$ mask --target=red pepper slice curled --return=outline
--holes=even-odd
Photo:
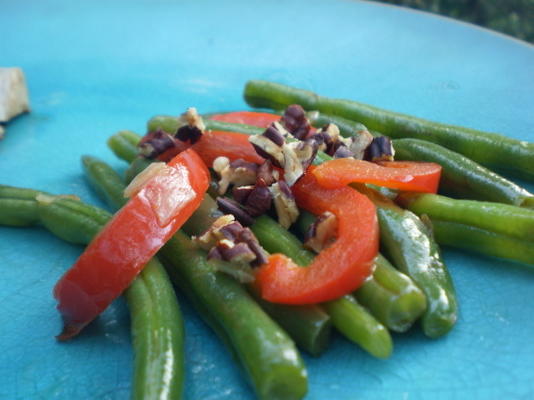
[[[168,165],[151,178],[112,219],[93,240],[76,262],[63,276],[54,288],[54,295],[58,302],[58,308],[64,320],[64,331],[58,336],[58,340],[66,340],[76,335],[126,289],[148,261],[183,224],[198,207],[209,185],[209,172],[199,156],[192,150],[187,150],[170,161]]]
[[[439,185],[439,181],[441,173],[441,166],[435,163],[396,161],[386,161],[375,163],[347,158],[343,158],[326,162],[314,169],[313,173],[316,178],[318,183],[326,188],[336,188],[343,187],[353,182],[368,183],[406,191],[436,193]]]
[[[378,251],[378,226],[375,206],[367,197],[353,189],[346,187],[332,190],[321,187],[310,172],[311,166],[308,172],[292,187],[298,206],[318,215],[328,210],[337,216],[338,222],[337,239],[331,246],[321,251],[309,267],[301,267],[285,256],[278,254],[270,256],[267,263],[259,268],[256,278],[256,282],[263,298],[272,302],[290,304],[311,304],[333,300],[358,288],[372,272],[372,265]]]

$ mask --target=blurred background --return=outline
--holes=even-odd
[[[472,23],[510,35],[534,44],[534,0],[381,0],[381,2],[405,6],[412,8],[431,12]]]

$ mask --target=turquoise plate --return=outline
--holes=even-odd
[[[0,146],[0,183],[74,194],[89,202],[103,206],[87,187],[80,165],[81,154],[95,154],[124,171],[125,165],[114,158],[104,142],[116,130],[129,129],[142,133],[147,119],[157,113],[177,114],[193,104],[202,112],[243,109],[242,90],[246,79],[262,78],[314,90],[329,96],[345,97],[439,121],[504,133],[520,139],[534,141],[534,49],[526,43],[444,18],[368,2],[295,0],[287,1],[104,1],[0,1],[0,65],[24,67],[31,95],[32,113],[12,121]],[[417,327],[403,335],[395,335],[395,354],[387,361],[374,360],[341,337],[335,336],[328,352],[320,358],[305,357],[310,383],[308,399],[525,399],[534,397],[534,289],[534,274],[523,266],[446,249],[444,254],[456,284],[462,311],[457,326],[445,339],[428,340]],[[132,362],[128,315],[123,300],[117,301],[75,341],[59,345],[54,339],[61,326],[51,293],[54,283],[79,255],[82,248],[65,244],[40,229],[0,228],[0,399],[124,399],[130,397]],[[187,373],[186,400],[242,400],[254,397],[236,364],[211,331],[197,318],[185,300],[179,298],[187,320]]]

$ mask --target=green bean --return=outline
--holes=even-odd
[[[354,294],[359,303],[368,309],[374,317],[390,329],[397,332],[404,332],[426,311],[426,299],[423,293],[408,276],[395,269],[380,253],[375,261],[375,268],[373,274]],[[296,226],[302,234],[308,230],[309,225],[315,221],[315,215],[302,211]]]
[[[183,323],[174,292],[161,264],[154,258],[146,266],[126,291],[125,295],[132,319],[131,328],[135,358],[132,399],[175,399],[181,397],[184,376],[183,357]],[[112,216],[107,212],[79,201],[58,196],[53,196],[41,192],[22,189],[28,196],[33,195],[36,200],[24,200],[34,202],[42,225],[55,235],[71,243],[86,245]]]
[[[256,80],[247,82],[245,89],[245,99],[250,106],[257,107],[264,107],[276,109],[280,109],[295,103],[299,104],[307,110],[317,110],[363,123],[370,129],[379,131],[393,138],[402,138],[407,137],[427,140],[441,145],[462,154],[487,167],[512,173],[519,177],[530,179],[534,178],[534,144],[506,137],[502,135],[456,126],[433,122],[419,118],[389,111],[353,101],[327,98],[319,96],[312,92],[302,90],[279,84]]]
[[[417,139],[396,139],[392,141],[395,151],[395,158],[399,160],[434,162],[442,165],[442,174],[440,182],[440,191],[462,197],[503,203],[534,208],[534,195],[511,181],[493,172],[470,159],[460,154],[434,143]],[[365,125],[337,116],[332,116],[315,111],[307,113],[313,126],[320,126],[330,122],[336,124],[340,129],[341,134],[346,137],[354,135],[357,131],[366,129]],[[370,131],[375,136],[381,136],[380,132]]]
[[[455,324],[457,317],[457,303],[454,287],[451,278],[439,252],[439,248],[428,229],[420,219],[410,211],[401,209],[390,200],[376,192],[362,185],[354,185],[360,191],[366,194],[376,204],[380,230],[381,245],[393,262],[395,266],[412,278],[425,294],[427,299],[427,309],[422,319],[422,327],[425,334],[431,338],[435,338],[446,334]]]
[[[391,338],[386,328],[363,308],[350,294],[339,299],[323,304],[332,318],[333,325],[347,338],[360,346],[372,355],[379,358],[386,358],[390,356],[393,346]],[[263,247],[270,252],[282,253],[289,257],[299,265],[305,267],[313,261],[314,255],[303,248],[299,240],[273,220],[265,215],[257,218],[251,228]]]
[[[4,185],[0,185],[0,225],[22,227],[35,225],[39,223],[38,207],[35,198],[40,192],[35,190],[15,187]]]
[[[362,306],[356,300],[352,295],[346,295],[336,300],[324,303],[323,304],[332,319],[334,325],[345,337],[354,342],[360,344],[364,350],[375,357],[385,359],[391,355],[393,345],[391,337],[386,328],[381,324]]]
[[[272,318],[286,331],[299,347],[305,350],[313,356],[318,356],[324,352],[327,348],[330,340],[331,324],[331,318],[321,307],[312,305],[308,306],[296,306],[276,304],[263,300],[252,284],[248,288],[249,292],[265,312]]]
[[[366,126],[359,122],[354,121],[341,117],[327,114],[314,110],[306,113],[307,116],[311,124],[315,127],[319,128],[330,123],[337,125],[340,131],[341,135],[345,137],[349,137],[354,136],[355,133],[359,131],[368,131],[372,134],[374,133],[368,130]]]
[[[41,194],[36,197],[39,212],[39,216],[41,224],[56,236],[71,243],[85,245],[89,243],[111,217],[109,213],[96,207],[86,204],[80,201]]]
[[[119,158],[123,159],[124,161],[131,162],[137,157],[138,153],[137,145],[140,139],[140,136],[133,132],[129,131],[119,131],[108,139],[107,144]]]
[[[477,252],[481,254],[520,262],[532,265],[534,265],[534,248],[531,241],[519,239],[471,226],[452,222],[431,219],[434,234],[437,242],[443,245]]]
[[[98,192],[99,196],[106,200],[107,204],[113,208],[117,205],[124,204],[127,199],[125,198],[121,189],[123,182],[121,177],[110,166],[96,158],[91,156],[86,155],[82,157],[82,164],[86,174],[86,176],[94,190]]]
[[[404,207],[419,215],[424,214],[433,219],[469,225],[500,234],[527,241],[534,242],[534,210],[503,204],[470,200],[455,200],[443,196],[431,194],[405,193],[398,196],[398,202]]]
[[[183,391],[185,370],[184,365],[184,327],[180,309],[171,283],[164,268],[156,258],[152,258],[125,292],[125,296],[131,313],[133,346],[135,350],[135,359],[132,398],[141,400],[150,399],[176,399],[181,398]]]
[[[201,304],[200,310],[202,314],[209,313],[208,321],[215,321],[220,328],[215,330],[219,333],[224,332],[223,340],[230,343],[249,376],[257,395],[261,399],[301,399],[307,393],[307,374],[299,354],[290,338],[270,319],[237,281],[227,275],[213,271],[206,259],[206,253],[195,246],[185,234],[178,232],[161,250],[165,260],[170,263],[167,270],[175,283],[180,283],[188,287],[187,293],[195,292],[195,304]]]

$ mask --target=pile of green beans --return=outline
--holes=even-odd
[[[494,133],[490,133],[467,128],[434,122],[411,116],[385,110],[376,107],[353,101],[323,97],[311,92],[276,83],[258,80],[248,81],[244,91],[245,100],[253,107],[281,110],[292,104],[299,104],[308,111],[314,110],[360,122],[372,130],[378,131],[393,138],[409,138],[420,139],[436,143],[461,154],[489,168],[504,171],[524,179],[534,179],[534,143],[529,143]]]
[[[422,325],[424,333],[431,338],[436,338],[445,334],[453,327],[457,319],[458,307],[453,283],[434,239],[429,231],[416,215],[397,206],[393,202],[370,189],[363,186],[357,188],[362,191],[374,202],[377,209],[381,234],[381,242],[392,260],[395,266],[411,278],[425,294],[427,299],[427,307],[422,319]],[[149,129],[167,129],[173,125],[168,121],[174,117],[158,116],[151,119],[148,124]],[[250,130],[241,125],[240,132],[251,135],[258,133],[258,128]],[[239,124],[224,123],[228,129],[234,131]],[[330,158],[323,153],[319,161]]]
[[[149,399],[168,400],[181,398],[183,390],[184,370],[184,357],[183,346],[184,342],[183,321],[175,293],[164,269],[157,259],[153,257],[124,293],[131,317],[131,331],[135,356],[134,365],[134,372],[131,398],[142,400]],[[86,245],[111,217],[108,212],[73,199],[48,194],[34,190],[4,186],[0,186],[0,213],[0,225],[13,226],[42,226],[60,238],[70,243]],[[162,359],[161,354],[167,354],[166,359]]]
[[[381,276],[381,280],[371,279],[363,285],[359,296],[373,314],[377,318],[389,328],[398,332],[402,332],[408,329],[413,323],[426,309],[426,300],[419,288],[407,277],[398,273],[382,258],[377,263],[377,276]],[[347,301],[342,300],[330,302],[327,307],[330,314],[347,315],[349,309],[353,312],[353,317],[344,319],[338,318],[333,321],[337,329],[350,339],[375,356],[382,358],[388,357],[391,350],[390,338],[386,331],[381,330],[377,321],[353,300]],[[302,244],[287,231],[267,216],[261,216],[251,227],[262,245],[267,251],[284,253],[301,265],[308,265],[313,258],[312,254],[302,248]],[[184,227],[185,232],[192,228],[191,234],[199,234],[210,226],[214,220],[214,212],[217,208],[215,202],[206,197],[201,206],[193,215]],[[148,165],[149,161],[142,159],[136,159],[132,164],[127,174],[133,177]],[[153,121],[158,121],[159,125],[153,124],[153,129],[161,129],[165,126],[169,127],[168,117],[156,117]],[[373,331],[382,333],[374,337],[368,333]],[[232,129],[234,124],[227,124],[228,128]],[[366,335],[374,340],[365,339]],[[243,132],[251,133],[242,128]]]

